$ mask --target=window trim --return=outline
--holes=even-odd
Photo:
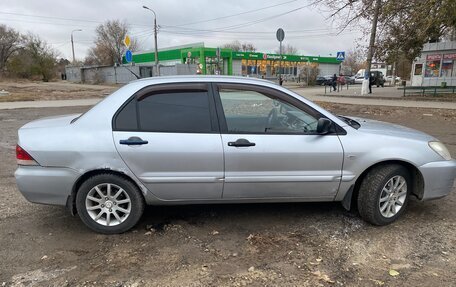
[[[112,119],[112,131],[133,132],[164,133],[207,134],[219,133],[220,129],[216,112],[213,92],[210,83],[202,82],[185,82],[183,83],[173,83],[157,84],[144,87],[137,91],[120,106],[115,113]],[[182,92],[185,91],[206,92],[208,96],[209,111],[211,124],[211,132],[198,132],[190,131],[186,132],[178,131],[157,131],[143,130],[140,126],[138,107],[139,102],[149,96],[153,96],[154,94],[165,93]],[[136,130],[128,129],[120,129],[116,127],[116,118],[131,101],[136,101],[135,105],[136,107],[136,114],[137,128]]]
[[[219,91],[222,89],[244,90],[257,92],[267,97],[274,99],[279,99],[293,106],[317,119],[323,118],[327,118],[325,115],[302,102],[285,93],[275,89],[268,87],[242,83],[232,83],[219,82],[213,83],[213,87],[217,114],[219,115],[220,130],[221,134],[241,134],[264,135],[321,135],[316,132],[304,133],[276,132],[239,132],[241,131],[233,132],[229,131],[228,128]],[[332,121],[332,128],[330,132],[324,135],[346,135],[347,133],[344,129]]]

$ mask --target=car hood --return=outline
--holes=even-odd
[[[367,133],[381,135],[394,136],[411,139],[427,141],[435,140],[436,139],[432,136],[417,130],[399,125],[380,121],[362,118],[354,117],[349,117],[352,119],[360,123],[361,126],[358,130],[362,132]]]
[[[42,118],[28,123],[21,127],[21,129],[36,128],[57,127],[62,126],[69,125],[73,119],[79,116],[81,114],[73,114],[69,115],[64,115],[48,117]]]

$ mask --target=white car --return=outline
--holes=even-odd
[[[362,84],[362,83],[364,79],[364,77],[362,76],[355,76],[355,78],[354,83],[357,84]]]
[[[393,76],[386,76],[385,79],[387,82],[392,82],[393,80]],[[396,82],[400,82],[401,80],[401,78],[396,76],[395,79]]]
[[[67,206],[73,214],[78,213],[83,222],[95,231],[108,234],[126,232],[138,222],[146,204],[152,205],[281,202],[339,201],[348,210],[355,201],[362,218],[375,225],[386,225],[396,220],[405,210],[410,197],[426,200],[444,197],[452,191],[456,172],[456,162],[442,143],[432,136],[401,126],[370,120],[334,115],[310,101],[293,92],[271,82],[257,79],[215,76],[183,76],[179,77],[155,77],[136,81],[124,86],[83,114],[51,117],[31,122],[20,128],[18,134],[16,179],[19,190],[31,202]]]

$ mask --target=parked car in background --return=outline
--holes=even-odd
[[[385,80],[382,72],[378,71],[371,71],[370,73],[370,77],[373,78],[373,85],[376,85],[378,87],[384,87]]]
[[[251,78],[200,76],[156,77],[136,81],[124,86],[83,114],[50,117],[30,122],[19,129],[16,155],[18,166],[15,175],[19,191],[31,202],[66,206],[94,231],[109,234],[125,232],[137,224],[146,205],[330,201],[339,201],[348,210],[354,201],[362,218],[375,225],[386,225],[398,219],[404,212],[411,197],[426,200],[444,197],[452,190],[456,173],[456,162],[442,143],[432,136],[409,128],[372,120],[334,115],[298,94],[271,82]]]
[[[386,76],[385,79],[386,82],[392,83],[393,81],[393,76],[389,75],[391,76]],[[399,83],[401,80],[401,78],[397,76],[395,78],[395,83]]]
[[[363,80],[364,80],[364,76],[356,75],[354,81],[355,84],[362,84]]]
[[[316,84],[319,85],[323,86],[326,85],[331,85],[332,81],[332,76],[318,76],[316,80]]]
[[[371,71],[370,74],[370,76],[373,80],[373,85],[379,87],[384,87],[385,80],[383,76],[383,73],[379,71]],[[362,84],[364,77],[365,76],[357,74],[355,80],[354,79],[355,84]]]
[[[355,78],[357,78],[353,75],[349,75],[351,76],[345,76],[345,81],[346,79],[347,84],[351,85],[355,84]]]

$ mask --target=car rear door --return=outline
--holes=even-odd
[[[216,95],[217,111],[221,119],[220,124],[225,160],[225,182],[223,194],[223,198],[300,198],[308,200],[331,200],[335,197],[340,183],[343,158],[343,149],[336,132],[325,135],[316,134],[317,122],[321,115],[300,101],[274,89],[252,85],[230,84],[221,83],[214,86]]]
[[[113,120],[113,136],[116,147],[122,158],[131,170],[146,186],[157,197],[164,200],[199,199],[219,199],[222,195],[224,170],[223,157],[223,152],[215,110],[213,97],[206,83],[187,83],[177,84],[157,85],[147,87],[138,92],[118,110]]]

